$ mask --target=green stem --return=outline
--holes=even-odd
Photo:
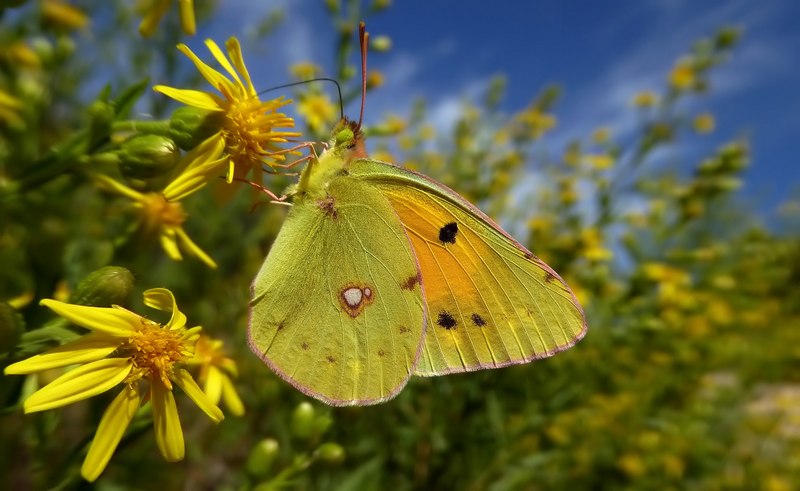
[[[112,132],[130,132],[152,134],[167,136],[170,134],[170,125],[168,120],[158,121],[146,121],[129,120],[125,121],[117,121],[112,123]]]

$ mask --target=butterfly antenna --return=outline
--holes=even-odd
[[[265,89],[259,92],[258,95],[264,94],[268,92],[276,90],[320,81],[331,82],[336,86],[340,107],[340,119],[344,119],[343,100],[342,91],[339,82],[335,79],[324,77],[320,77],[307,80],[284,84]]]
[[[361,90],[361,104],[358,123],[356,130],[361,130],[365,104],[367,81],[367,46],[369,35],[366,31],[365,22],[361,21],[359,24],[359,38],[361,53],[361,75],[362,79]]]

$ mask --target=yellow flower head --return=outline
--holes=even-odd
[[[7,123],[14,126],[19,126],[23,124],[23,121],[20,115],[24,106],[21,101],[15,97],[7,93],[0,89],[0,124]]]
[[[182,226],[188,215],[179,201],[207,184],[210,174],[219,168],[225,158],[218,158],[223,149],[224,142],[212,136],[184,156],[176,166],[177,177],[161,192],[140,193],[104,175],[96,175],[95,179],[102,186],[112,191],[127,197],[134,201],[133,206],[137,213],[144,233],[153,236],[158,235],[165,251],[174,261],[182,260],[181,248],[202,261],[212,268],[216,268],[216,263],[188,237]]]
[[[231,358],[227,357],[224,348],[223,342],[201,334],[197,342],[194,357],[187,362],[191,365],[199,367],[198,379],[203,386],[204,392],[214,404],[218,404],[221,398],[232,414],[239,416],[244,415],[244,406],[237,392],[231,379],[239,375],[236,364]]]
[[[145,14],[139,26],[139,32],[144,37],[148,37],[154,33],[157,26],[173,2],[173,0],[147,0],[144,10]],[[179,15],[182,31],[188,35],[194,35],[196,32],[196,24],[194,10],[193,0],[178,0]]]
[[[642,108],[652,107],[656,104],[658,100],[658,96],[654,92],[650,91],[643,91],[636,94],[633,98],[632,103],[636,106]]]
[[[6,367],[5,374],[28,374],[74,365],[78,367],[68,371],[28,397],[22,404],[26,413],[53,409],[95,396],[122,384],[124,388],[104,412],[81,471],[85,480],[94,481],[104,469],[138,409],[143,405],[141,382],[146,382],[149,389],[143,402],[150,400],[157,446],[166,460],[171,462],[183,460],[185,448],[173,391],[174,382],[216,423],[223,419],[223,413],[202,391],[191,376],[182,366],[193,356],[201,327],[187,328],[185,315],[178,309],[173,295],[168,289],[148,289],[144,294],[144,304],[152,308],[171,313],[170,321],[162,325],[118,306],[109,308],[74,305],[44,298],[41,303],[69,321],[93,331],[79,339]]]
[[[335,121],[338,116],[338,110],[325,93],[310,93],[303,96],[298,103],[297,110],[300,115],[305,119],[310,129],[314,132],[322,131],[327,128],[331,121]]]
[[[694,68],[689,60],[680,60],[673,69],[669,76],[669,82],[672,87],[678,90],[686,90],[692,88],[696,82],[696,73]]]
[[[294,127],[294,120],[277,110],[292,102],[281,97],[267,101],[261,101],[253,85],[243,59],[238,39],[231,37],[226,44],[228,59],[214,41],[206,40],[206,45],[216,60],[231,78],[205,64],[184,44],[177,45],[180,51],[189,57],[206,80],[223,95],[189,89],[181,89],[160,85],[153,86],[155,90],[183,103],[200,109],[224,114],[224,121],[219,133],[213,136],[224,143],[228,170],[226,179],[230,183],[235,177],[242,178],[255,168],[254,181],[260,183],[263,178],[261,164],[285,160],[285,154],[279,151],[278,143],[286,143],[288,138],[300,136],[297,132],[274,131],[277,127]]]
[[[705,134],[709,133],[713,131],[715,127],[715,121],[714,116],[710,113],[706,112],[698,115],[694,118],[693,125],[696,132],[701,134]]]

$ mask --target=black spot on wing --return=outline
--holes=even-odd
[[[456,237],[458,230],[458,225],[454,221],[443,226],[439,231],[439,241],[445,244],[454,244],[456,241]]]
[[[545,275],[544,279],[546,283],[550,283],[555,279],[555,275],[552,273],[548,271],[545,274]]]
[[[448,330],[456,328],[457,323],[453,315],[445,311],[441,311],[438,316],[437,323],[439,326],[444,328]]]
[[[474,312],[471,316],[471,319],[474,325],[478,327],[482,327],[486,325],[486,321],[478,314]]]
[[[301,348],[304,350],[308,350],[310,347],[309,343],[308,343],[304,341],[301,345]]]

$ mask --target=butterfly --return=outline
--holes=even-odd
[[[512,238],[480,210],[448,187],[426,176],[389,163],[366,158],[360,124],[343,118],[335,127],[326,151],[306,164],[292,193],[292,208],[251,287],[248,336],[250,348],[281,377],[302,392],[333,406],[378,404],[396,396],[412,375],[432,376],[508,366],[547,357],[573,346],[587,331],[586,317],[573,292],[556,272]],[[365,43],[362,27],[362,54]]]

